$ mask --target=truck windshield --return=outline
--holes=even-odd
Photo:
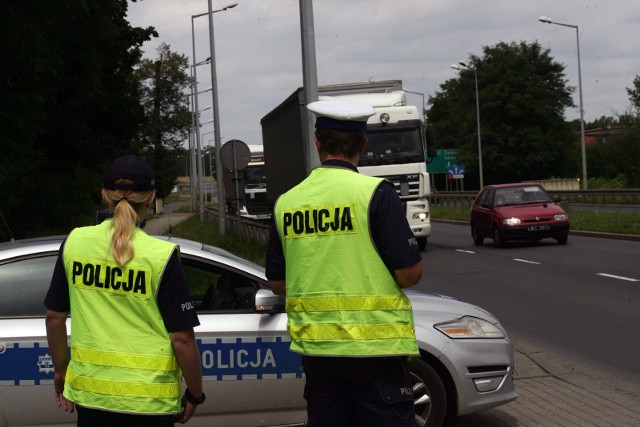
[[[265,165],[260,165],[250,164],[245,167],[244,171],[245,185],[249,188],[258,188],[261,186],[266,186],[266,180]]]
[[[363,154],[360,159],[359,165],[364,166],[390,164],[400,164],[421,162],[425,161],[424,153],[419,129],[413,128],[402,129],[381,128],[367,131],[368,143]]]

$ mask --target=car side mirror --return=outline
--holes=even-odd
[[[274,294],[271,290],[267,289],[259,289],[255,296],[255,304],[254,311],[258,313],[263,313],[272,314],[281,313],[285,311],[286,298],[284,295],[278,295]]]
[[[561,201],[561,197],[559,195],[555,194],[553,195],[553,199],[555,203],[559,203]]]

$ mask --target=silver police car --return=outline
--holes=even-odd
[[[205,392],[209,398],[188,425],[262,426],[301,425],[305,422],[304,379],[300,355],[290,352],[283,297],[274,295],[267,287],[263,268],[218,248],[187,240],[164,237],[180,245],[182,262],[190,292],[198,309],[201,325],[195,329],[200,350]],[[414,386],[417,426],[439,426],[456,417],[508,403],[517,397],[512,378],[514,362],[512,345],[499,321],[484,309],[445,296],[407,291],[413,305],[417,337],[422,357],[409,362]],[[0,427],[24,425],[36,426],[75,425],[75,414],[67,414],[55,405],[53,385],[53,366],[46,338],[43,303],[63,236],[0,243]]]

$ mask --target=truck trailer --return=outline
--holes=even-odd
[[[366,175],[385,178],[393,183],[405,209],[407,219],[421,250],[425,248],[431,229],[428,197],[430,193],[430,181],[426,166],[427,143],[421,111],[415,106],[407,104],[401,79],[372,82],[339,84],[318,87],[319,99],[343,99],[372,106],[376,112],[367,122],[368,144],[358,163],[358,171]],[[303,88],[298,88],[287,99],[266,115],[261,120],[267,179],[267,204],[272,209],[278,197],[304,179],[308,174],[305,168],[305,147],[309,146],[307,129],[308,113]]]

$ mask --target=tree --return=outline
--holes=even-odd
[[[630,100],[637,113],[640,115],[640,76],[636,76],[633,82],[633,88],[626,88]]]
[[[140,61],[142,44],[156,34],[153,28],[133,28],[126,19],[127,0],[53,0],[47,1],[25,0],[2,2],[0,8],[0,53],[0,115],[3,124],[0,128],[2,151],[0,158],[0,210],[16,238],[68,232],[75,226],[91,224],[100,201],[101,176],[106,167],[116,156],[132,150],[144,115],[139,103],[139,89],[133,75],[133,67]],[[0,227],[0,239],[6,240],[11,233]]]
[[[575,88],[568,87],[564,74],[564,66],[551,60],[548,49],[544,49],[537,43],[509,43],[501,42],[494,46],[483,48],[483,57],[471,55],[467,63],[469,67],[460,71],[458,76],[443,83],[435,94],[428,99],[429,108],[427,119],[438,135],[438,147],[459,149],[459,163],[465,165],[466,172],[475,175],[470,181],[477,184],[478,164],[475,79],[474,68],[477,73],[480,114],[484,183],[488,184],[547,178],[554,176],[575,176],[580,162],[578,140],[563,117],[564,110],[573,105],[571,94]]]
[[[191,114],[189,110],[189,99],[185,94],[185,90],[191,83],[191,79],[185,72],[188,66],[188,57],[172,52],[169,45],[162,43],[157,50],[158,58],[155,60],[143,59],[135,72],[141,86],[141,100],[145,113],[145,121],[140,133],[141,150],[150,162],[156,174],[157,197],[164,198],[170,193],[176,182],[176,177],[184,173],[184,166],[180,159],[183,154],[182,144],[187,137],[191,123]]]

